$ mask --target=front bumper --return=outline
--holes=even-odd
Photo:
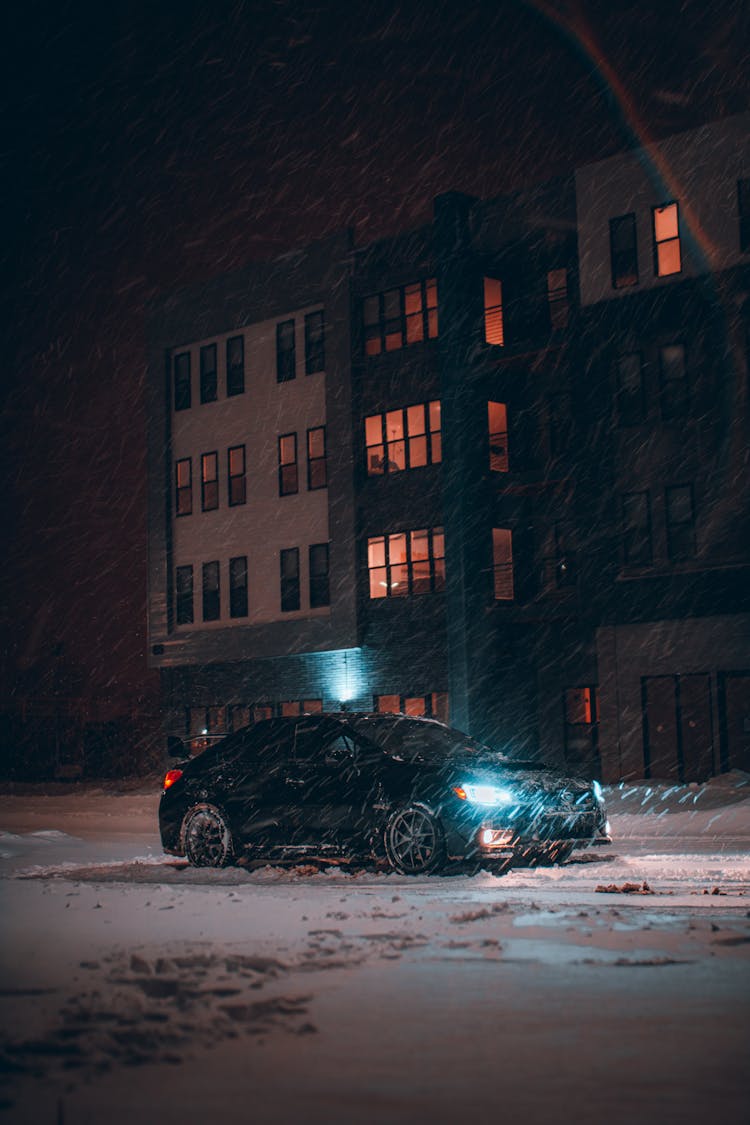
[[[462,807],[442,810],[442,819],[445,829],[447,850],[450,858],[463,859],[478,855],[489,858],[505,859],[528,849],[558,845],[590,846],[610,843],[609,826],[602,808],[598,806],[578,810],[562,809],[549,809],[534,815],[522,808],[495,810],[460,803]]]

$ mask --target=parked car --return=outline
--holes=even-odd
[[[241,857],[286,858],[305,855],[380,858],[401,874],[425,874],[441,870],[450,860],[503,864],[565,860],[576,846],[608,841],[608,827],[599,783],[572,779],[528,763],[519,763],[434,720],[395,715],[335,713],[265,720],[232,734],[166,774],[159,816],[164,851],[186,857],[192,865],[222,867]]]

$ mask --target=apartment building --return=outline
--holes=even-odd
[[[211,737],[266,715],[349,708],[436,715],[511,752],[603,776],[701,776],[747,762],[747,688],[750,665],[746,486],[749,182],[747,120],[741,117],[664,143],[651,153],[631,152],[510,197],[486,202],[453,193],[437,197],[430,226],[358,249],[346,234],[159,300],[149,314],[149,647],[151,664],[161,669],[166,732],[189,737],[196,752]]]

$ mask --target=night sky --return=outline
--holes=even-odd
[[[747,109],[750,104],[750,6],[744,0],[641,3],[440,3],[278,3],[124,5],[120,14],[80,3],[28,4],[4,24],[4,94],[2,298],[6,363],[2,382],[5,527],[2,669],[4,695],[21,675],[28,688],[53,664],[69,678],[72,692],[121,701],[154,693],[156,677],[146,668],[146,456],[144,303],[156,293],[206,278],[350,225],[359,244],[429,221],[434,195],[452,188],[487,197],[545,179],[628,146]]]

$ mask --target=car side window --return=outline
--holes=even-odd
[[[353,742],[351,738],[343,734],[339,734],[326,741],[323,747],[323,759],[326,765],[353,765],[355,759]]]

